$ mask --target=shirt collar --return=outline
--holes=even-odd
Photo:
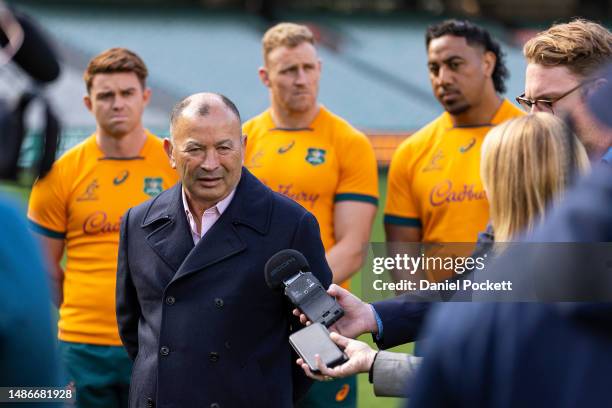
[[[234,188],[227,197],[226,197],[220,201],[214,206],[204,211],[204,213],[216,212],[220,215],[223,214],[230,204],[235,194],[236,189]],[[182,197],[183,205],[185,213],[188,217],[192,215],[190,211],[189,206],[187,201],[184,187],[182,187]]]

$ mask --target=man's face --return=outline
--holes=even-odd
[[[545,111],[556,115],[561,116],[574,110],[578,106],[583,104],[580,89],[575,89],[581,82],[580,78],[575,75],[565,66],[546,66],[529,62],[526,69],[525,90],[525,98],[533,100],[553,100],[552,109],[552,113],[550,108],[538,103],[532,105],[531,112]],[[576,90],[566,95],[565,94],[572,89]],[[560,96],[564,96],[556,102],[555,100]]]
[[[93,114],[98,125],[106,135],[116,138],[121,138],[132,131],[141,124],[142,116],[145,107],[148,103],[150,96],[150,89],[143,89],[136,73],[125,73],[95,74],[89,94],[84,97],[84,102],[86,106]]]
[[[434,95],[448,113],[458,115],[467,111],[474,106],[479,104],[487,82],[491,76],[495,66],[495,57],[493,53],[484,51],[481,47],[468,45],[466,38],[448,35],[431,40],[428,49],[428,65],[430,81]]]
[[[260,76],[262,81],[270,90],[274,101],[283,109],[291,113],[299,113],[306,112],[314,107],[317,101],[321,68],[321,64],[317,56],[316,50],[312,44],[305,42],[293,48],[283,47],[274,48],[268,55],[265,68],[260,69]]]
[[[172,129],[172,143],[165,141],[165,147],[170,159],[172,167],[177,169],[189,197],[205,208],[210,208],[227,196],[235,187],[240,179],[243,160],[243,142],[239,120],[230,110],[223,106],[214,106],[210,108],[208,114],[203,116],[196,110],[190,110],[191,104],[178,119]]]
[[[525,89],[525,98],[533,100],[543,99],[548,100],[554,100],[562,96],[563,97],[552,104],[552,112],[549,108],[545,109],[538,103],[532,105],[531,112],[544,111],[553,113],[561,118],[571,113],[577,135],[585,147],[592,160],[601,149],[601,128],[590,113],[582,93],[587,89],[589,85],[578,87],[582,82],[580,77],[574,74],[566,66],[555,66],[549,67],[534,63],[529,63],[526,70]]]

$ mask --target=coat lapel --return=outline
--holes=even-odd
[[[243,224],[257,231],[261,234],[265,234],[269,226],[271,207],[271,191],[243,168],[241,178],[232,201],[226,210],[212,227],[187,256],[175,276],[174,280],[204,269],[238,254],[248,247],[239,234],[238,227]]]
[[[147,241],[151,247],[157,254],[172,270],[174,275],[179,269],[185,259],[194,247],[189,226],[185,214],[181,197],[182,187],[180,182],[171,189],[161,194],[152,204],[143,220],[142,227],[152,231],[146,236]]]

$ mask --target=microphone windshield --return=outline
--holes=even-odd
[[[286,249],[280,251],[271,257],[266,263],[264,270],[266,284],[271,289],[278,289],[282,286],[283,281],[299,273],[300,271],[305,272],[310,270],[309,264],[303,254],[296,250],[290,249]]]
[[[52,45],[43,32],[34,21],[27,16],[15,11],[14,16],[21,26],[23,31],[23,43],[19,49],[13,57],[13,61],[35,80],[42,83],[50,82],[58,78],[60,74],[60,66],[55,52]],[[0,45],[4,46],[8,41],[7,34],[0,28]]]

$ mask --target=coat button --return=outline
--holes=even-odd
[[[162,346],[160,349],[160,353],[162,356],[166,356],[169,355],[170,351],[170,349],[166,346]]]
[[[175,303],[175,298],[172,296],[168,296],[166,299],[166,304],[170,305],[174,305]]]
[[[212,403],[210,406],[210,408],[220,408],[220,405],[217,403]]]
[[[147,398],[146,403],[147,408],[152,408],[154,407],[154,403],[152,398]]]
[[[214,363],[215,361],[216,363],[219,359],[219,354],[216,352],[210,352],[209,355],[209,360]]]
[[[224,305],[224,301],[220,298],[215,298],[214,302],[216,307],[218,308],[222,308]]]

